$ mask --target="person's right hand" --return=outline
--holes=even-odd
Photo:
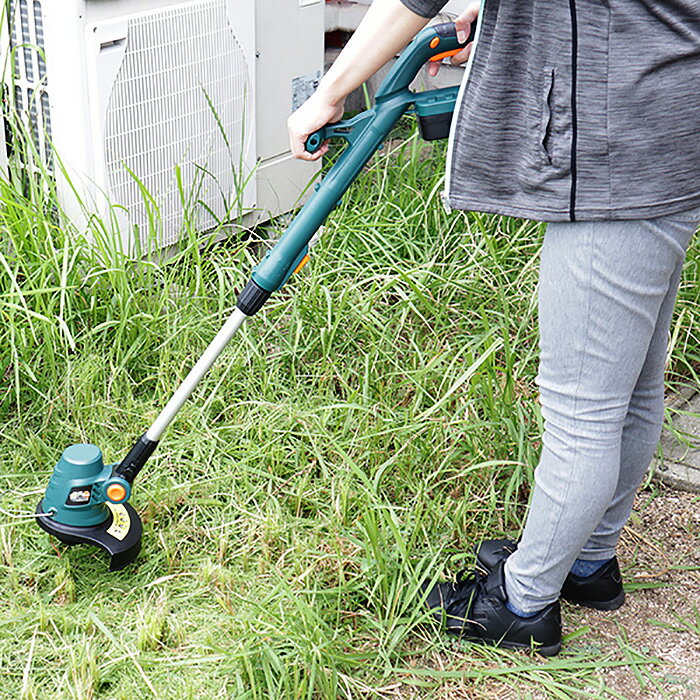
[[[319,150],[312,154],[305,151],[305,143],[310,134],[329,123],[338,122],[344,114],[344,101],[334,103],[326,97],[323,91],[320,87],[310,98],[289,117],[287,122],[292,155],[296,158],[309,161],[314,161],[322,157],[329,150],[328,141],[324,142]]]
[[[480,9],[481,3],[477,2],[471,2],[467,7],[455,20],[455,24],[457,28],[457,37],[460,42],[465,41],[469,35],[472,24],[477,21]],[[470,42],[459,52],[450,58],[451,65],[457,66],[466,62],[469,58],[474,42]],[[429,63],[428,70],[430,76],[436,76],[442,63],[438,61]]]

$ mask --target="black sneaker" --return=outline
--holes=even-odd
[[[622,606],[625,600],[625,593],[622,586],[622,578],[617,558],[613,558],[591,575],[587,577],[579,577],[572,573],[568,574],[561,591],[561,597],[569,602],[595,609],[607,611],[615,610]],[[497,564],[504,561],[518,548],[518,542],[506,539],[484,540],[476,549],[477,559],[477,568],[482,574],[486,574]]]
[[[502,561],[498,562],[490,573],[486,576],[477,571],[465,578],[460,574],[455,582],[438,583],[431,588],[425,602],[437,622],[446,624],[447,631],[471,642],[484,643],[512,649],[534,649],[543,656],[557,655],[561,647],[561,623],[559,603],[555,601],[532,617],[526,618],[517,616],[506,607],[507,598]],[[424,590],[430,585],[425,582]]]

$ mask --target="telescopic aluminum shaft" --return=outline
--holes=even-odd
[[[206,373],[220,355],[228,343],[238,331],[247,317],[240,309],[236,308],[175,392],[146,433],[146,437],[152,441],[157,442]]]
[[[236,308],[146,433],[140,437],[114,472],[113,479],[123,479],[131,483],[154,451],[162,435],[201,380],[247,317],[255,314],[272,294],[281,288],[293,273],[302,268],[307,260],[312,237],[400,118],[410,108],[414,108],[419,116],[442,123],[448,128],[457,95],[457,86],[415,94],[409,90],[409,85],[427,60],[441,60],[456,53],[473,38],[473,33],[464,43],[458,42],[456,26],[450,22],[425,28],[418,34],[386,75],[375,96],[375,107],[349,120],[324,127],[308,137],[306,147],[309,152],[319,149],[327,137],[342,136],[349,144],[308,201],[284,233],[253,271],[249,281],[239,295]],[[444,138],[448,134],[435,132],[426,138]]]

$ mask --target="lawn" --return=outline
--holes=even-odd
[[[517,535],[526,507],[542,429],[534,380],[537,366],[536,285],[542,225],[507,218],[445,211],[438,195],[443,186],[444,143],[422,146],[415,135],[375,158],[331,217],[310,262],[239,334],[192,397],[137,482],[132,500],[144,521],[144,548],[134,566],[108,574],[104,555],[90,548],[60,546],[30,521],[2,516],[0,523],[0,698],[324,698],[626,697],[611,680],[621,668],[629,672],[634,693],[675,693],[676,686],[664,680],[664,660],[624,636],[614,645],[596,644],[596,631],[572,607],[563,610],[567,640],[560,656],[547,662],[534,655],[471,647],[433,631],[418,605],[420,580],[450,574],[472,562],[472,544],[485,536]],[[78,441],[100,445],[107,461],[117,461],[149,424],[232,309],[260,249],[254,233],[210,245],[194,232],[184,232],[181,253],[166,260],[139,260],[123,255],[105,234],[93,246],[54,221],[51,191],[0,184],[0,411],[2,508],[18,514],[33,511],[62,448]],[[690,251],[672,333],[668,389],[698,378],[700,246]],[[659,490],[653,483],[644,494],[652,500]]]

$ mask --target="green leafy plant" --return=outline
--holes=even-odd
[[[302,698],[449,697],[452,688],[482,698],[501,691],[524,697],[619,697],[606,686],[605,669],[634,668],[643,687],[653,687],[645,667],[659,662],[638,650],[587,646],[588,632],[573,634],[562,655],[546,664],[534,656],[472,647],[435,633],[420,610],[420,582],[471,563],[471,543],[485,535],[516,534],[522,524],[542,429],[534,382],[537,361],[536,280],[541,225],[480,214],[447,213],[442,206],[444,144],[423,145],[405,124],[408,138],[374,159],[329,220],[311,263],[246,326],[186,406],[137,484],[133,502],[145,520],[144,550],[134,567],[109,575],[100,554],[87,548],[66,549],[24,521],[2,523],[0,669],[3,697],[67,696],[107,698]],[[110,221],[91,220],[89,231],[77,231],[58,217],[51,182],[40,177],[24,191],[15,176],[0,183],[0,411],[0,489],[6,492],[5,507],[31,511],[64,445],[84,441],[101,445],[107,460],[116,461],[149,423],[226,317],[260,250],[260,238],[232,236],[219,243],[186,229],[178,253],[166,259],[140,258],[120,249]],[[675,324],[669,386],[696,366],[698,248],[691,249]]]

